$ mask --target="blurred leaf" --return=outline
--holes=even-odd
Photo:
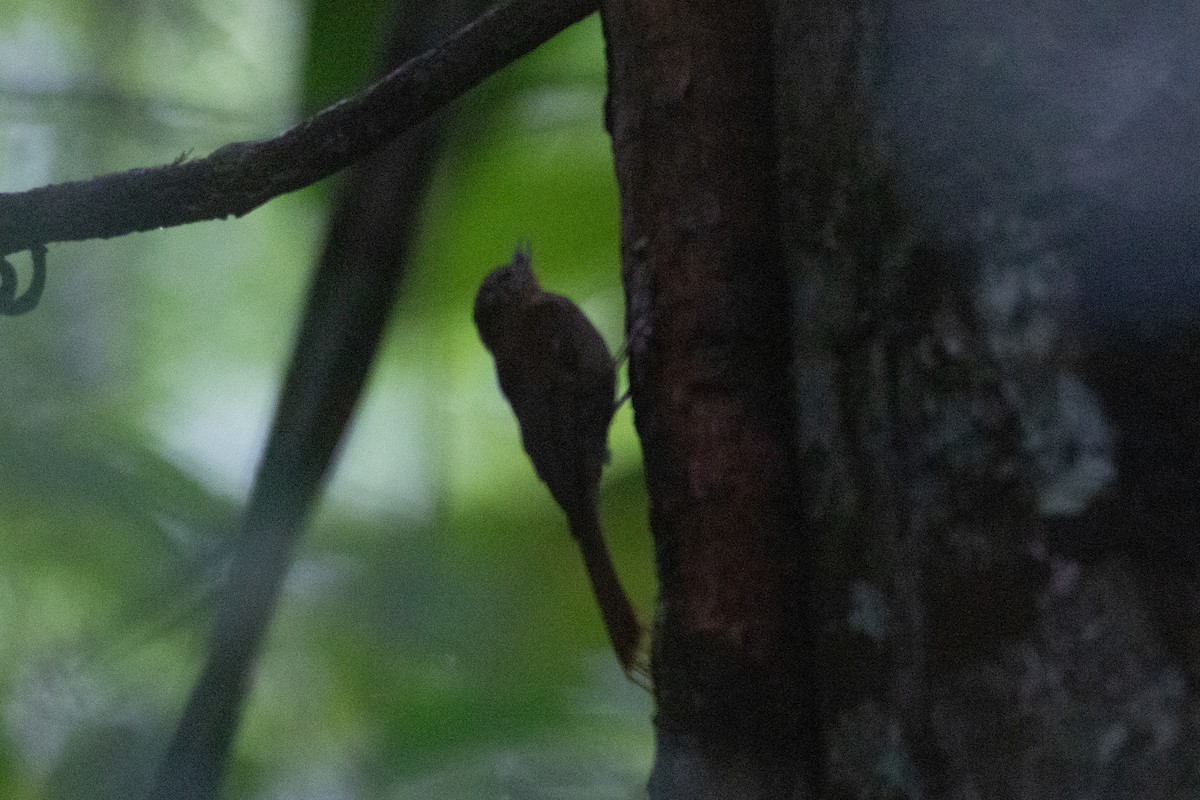
[[[301,80],[303,91],[302,108],[305,114],[310,114],[359,90],[374,79],[380,62],[380,50],[386,30],[386,15],[392,4],[389,0],[311,0],[308,9],[307,49]]]

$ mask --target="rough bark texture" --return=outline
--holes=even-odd
[[[609,116],[622,208],[622,244],[632,396],[645,456],[661,592],[654,652],[659,747],[650,789],[653,797],[789,798],[799,789],[813,751],[806,608],[803,598],[805,549],[795,481],[795,422],[789,348],[791,316],[786,276],[774,232],[771,62],[769,17],[764,2],[663,2],[659,0],[615,0],[602,6],[609,52]]]
[[[1035,226],[1002,208],[982,214],[965,247],[932,240],[912,224],[892,192],[886,148],[871,117],[873,18],[866,4],[826,1],[780,4],[775,30],[783,244],[795,272],[801,453],[806,519],[821,542],[817,581],[823,637],[818,673],[825,677],[827,797],[1034,798],[1156,798],[1196,796],[1196,714],[1178,669],[1168,662],[1126,560],[1103,553],[1085,563],[1062,549],[1063,540],[1093,541],[1085,520],[1072,526],[1038,516],[1074,477],[1075,462],[1056,468],[1057,451],[1086,449],[1077,421],[1092,414],[1073,386],[1062,305],[1012,301],[1042,297],[1065,276]]]
[[[610,124],[621,194],[632,391],[645,453],[662,594],[655,645],[659,748],[651,786],[652,797],[796,797],[861,798],[1166,798],[1200,796],[1200,741],[1194,697],[1175,658],[1193,658],[1192,636],[1172,656],[1151,619],[1165,594],[1169,626],[1194,617],[1177,608],[1197,592],[1174,573],[1146,594],[1145,568],[1106,548],[1092,518],[1063,516],[1093,498],[1109,449],[1095,405],[1072,372],[1077,348],[1059,290],[1072,280],[1042,225],[1012,207],[985,207],[953,243],[917,225],[892,179],[888,140],[874,115],[876,19],[867,3],[832,0],[722,3],[612,0],[603,6],[610,61]],[[790,335],[795,357],[786,369],[778,343]],[[780,264],[790,277],[790,306]]]

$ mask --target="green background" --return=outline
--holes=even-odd
[[[599,23],[592,17],[481,86],[454,106],[444,156],[435,172],[407,282],[369,392],[285,590],[238,743],[229,798],[624,798],[638,795],[651,760],[650,698],[625,681],[610,652],[565,522],[521,452],[515,426],[470,322],[470,299],[483,274],[528,238],[544,285],[577,300],[617,350],[622,328],[616,195],[602,116],[604,81]],[[49,246],[49,283],[41,306],[28,316],[0,319],[0,797],[124,798],[154,768],[204,653],[214,586],[265,435],[311,268],[324,233],[330,186],[323,184],[274,201],[245,217],[119,238]],[[375,61],[380,9],[371,3],[255,0],[9,0],[0,6],[0,192],[207,154],[228,141],[268,137],[362,84]],[[638,449],[627,404],[614,421],[602,511],[621,574],[648,617],[654,588]],[[10,258],[26,277],[28,255]]]

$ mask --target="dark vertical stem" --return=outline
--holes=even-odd
[[[258,656],[306,518],[315,504],[363,390],[403,278],[425,185],[439,140],[436,126],[425,124],[355,167],[342,187],[325,248],[318,263],[268,441],[243,518],[240,535],[218,605],[215,630],[207,658],[159,772],[151,797],[156,800],[207,799],[217,797]],[[440,0],[417,8],[397,2],[388,62],[394,64],[431,43],[436,29],[448,26],[459,13],[463,0]]]

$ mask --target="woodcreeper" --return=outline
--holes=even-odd
[[[607,431],[615,411],[616,366],[603,339],[581,310],[570,299],[542,290],[533,273],[528,247],[515,251],[512,261],[493,270],[484,280],[474,302],[474,321],[484,344],[494,357],[499,385],[518,420],[522,442],[536,472],[565,513],[572,536],[577,540],[616,657],[628,675],[646,674],[638,656],[643,628],[616,574],[601,531],[598,512],[598,493],[601,471],[608,458]]]

